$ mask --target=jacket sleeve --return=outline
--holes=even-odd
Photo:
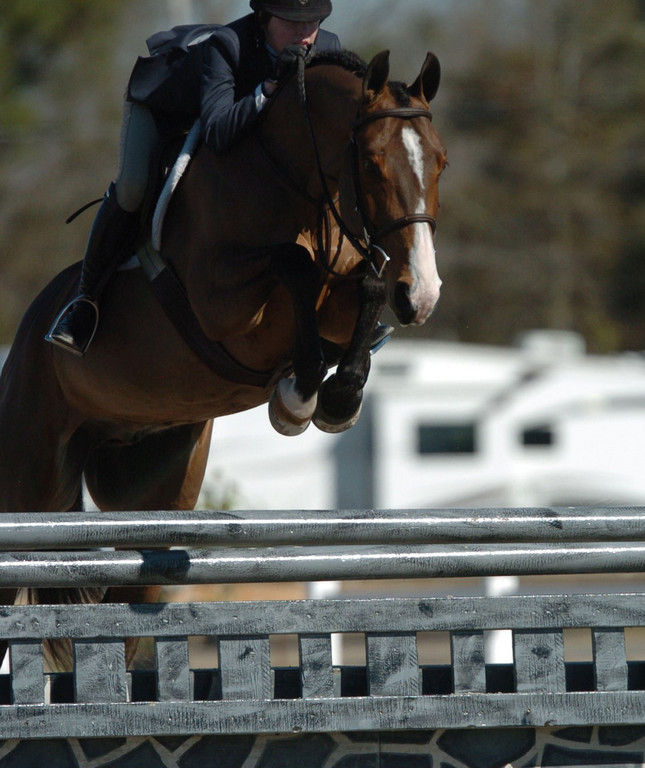
[[[325,43],[325,47],[327,50],[338,51],[342,49],[342,47],[339,37],[334,33],[328,32],[322,29],[319,36],[324,36]]]
[[[252,93],[236,100],[236,76],[239,60],[239,44],[235,35],[225,33],[214,35],[204,47],[202,55],[201,92],[201,116],[202,130],[206,144],[219,154],[229,148],[246,127],[256,120],[266,100]]]

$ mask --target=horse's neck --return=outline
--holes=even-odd
[[[315,134],[321,162],[330,185],[334,186],[334,179],[338,178],[349,140],[352,122],[357,112],[361,82],[354,75],[340,67],[320,66],[308,70],[306,85],[308,108]],[[306,122],[305,109],[299,101],[295,82],[291,82],[276,101],[267,117],[263,131],[272,147],[277,151],[294,178],[298,178],[310,194],[317,198],[322,198],[322,190],[319,185],[317,164],[312,139]]]

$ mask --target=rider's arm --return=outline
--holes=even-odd
[[[206,144],[219,153],[228,149],[246,128],[256,120],[267,103],[276,86],[269,79],[259,83],[251,93],[237,98],[237,77],[240,71],[240,38],[229,28],[225,27],[218,30],[202,48],[201,71],[201,116],[202,130]],[[341,46],[337,36],[332,33],[321,30],[318,39],[318,48],[324,50],[339,50]]]
[[[233,37],[220,35],[203,48],[201,84],[201,118],[203,135],[208,146],[218,152],[222,152],[229,148],[246,127],[255,121],[268,100],[267,94],[262,91],[261,84],[251,93],[236,100],[236,74],[239,63],[239,47]]]

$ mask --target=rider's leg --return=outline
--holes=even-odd
[[[83,356],[95,334],[98,323],[98,301],[105,285],[120,263],[130,255],[137,235],[139,222],[139,210],[146,190],[151,156],[159,141],[159,136],[153,116],[146,107],[127,102],[125,106],[121,139],[120,166],[116,182],[110,184],[93,224],[83,262],[77,296],[67,305],[56,319],[45,339],[79,356]]]

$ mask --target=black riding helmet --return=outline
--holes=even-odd
[[[331,0],[250,0],[251,8],[255,11],[261,11],[273,16],[290,21],[321,21],[331,14],[332,10],[332,5]]]

